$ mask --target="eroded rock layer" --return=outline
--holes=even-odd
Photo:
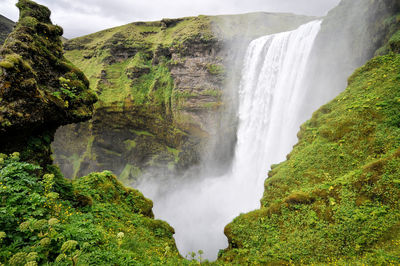
[[[75,39],[66,43],[67,57],[77,65],[81,67],[91,82],[93,89],[97,91],[100,100],[96,107],[93,120],[83,125],[73,125],[60,129],[53,145],[57,163],[68,177],[80,176],[95,170],[112,169],[123,181],[132,180],[142,175],[148,169],[155,170],[159,176],[167,176],[181,171],[199,163],[203,157],[210,157],[216,165],[228,165],[232,156],[236,133],[236,93],[240,75],[241,62],[247,43],[252,39],[261,35],[293,29],[313,18],[286,14],[255,13],[246,15],[209,17],[203,16],[172,20],[166,19],[159,22],[134,23]],[[86,145],[77,145],[75,136],[81,136],[87,139]]]

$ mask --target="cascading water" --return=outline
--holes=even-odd
[[[286,155],[290,152],[297,139],[296,135],[300,126],[303,121],[297,121],[298,113],[304,104],[304,75],[306,71],[307,63],[315,39],[320,29],[321,21],[314,21],[300,27],[294,31],[266,36],[253,41],[247,50],[242,78],[240,93],[238,142],[235,154],[235,161],[233,168],[234,176],[244,182],[254,182],[258,184],[264,180],[267,172],[272,164],[277,163],[284,160]]]
[[[300,125],[304,121],[299,121],[297,113],[305,103],[303,81],[308,59],[321,25],[321,21],[313,21],[293,31],[266,36],[253,41],[248,48],[245,59],[240,90],[239,119],[238,140],[233,165],[230,172],[221,177],[204,177],[201,181],[175,184],[173,189],[161,195],[157,193],[157,181],[149,181],[142,184],[138,187],[148,196],[154,200],[154,210],[156,217],[168,221],[176,230],[175,238],[181,254],[185,255],[192,251],[204,250],[206,259],[216,259],[217,251],[227,246],[227,242],[223,232],[224,226],[241,212],[247,212],[259,207],[259,203],[263,190],[263,182],[271,165],[283,161],[297,140],[296,135]]]

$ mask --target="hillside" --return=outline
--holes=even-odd
[[[204,16],[175,19],[167,19],[157,22],[139,22],[103,31],[68,41],[65,45],[66,57],[83,70],[90,80],[91,88],[97,92],[99,98],[93,118],[90,122],[66,127],[58,131],[53,146],[57,163],[67,177],[83,176],[93,171],[109,169],[116,173],[123,182],[135,180],[148,169],[158,172],[160,176],[174,175],[200,162],[203,154],[223,151],[219,146],[214,152],[208,140],[218,132],[226,132],[217,145],[233,146],[235,139],[235,115],[232,111],[235,107],[235,96],[230,95],[227,84],[228,80],[235,91],[240,77],[232,65],[237,63],[240,74],[241,57],[250,40],[261,35],[293,29],[313,18],[285,14],[252,13],[243,15],[210,17]],[[228,154],[218,154],[214,164],[221,165],[228,164],[232,155],[229,149]]]
[[[0,119],[0,265],[58,265],[95,264],[126,265],[134,261],[143,265],[156,264],[184,265],[191,263],[185,260],[178,254],[173,237],[174,229],[163,221],[155,220],[152,210],[152,202],[144,197],[139,191],[124,187],[111,172],[93,173],[72,183],[63,177],[58,168],[52,165],[50,145],[57,127],[70,123],[83,122],[91,117],[96,97],[88,87],[88,81],[83,73],[63,57],[61,38],[63,29],[50,23],[50,9],[28,0],[20,0],[17,5],[20,10],[20,20],[0,51],[0,93],[1,98]]]
[[[262,263],[271,264],[358,265],[396,265],[400,263],[400,200],[399,170],[400,132],[399,115],[400,83],[398,72],[400,61],[397,37],[399,33],[398,15],[386,17],[386,23],[391,23],[391,35],[385,37],[386,41],[376,54],[388,53],[372,59],[349,78],[347,89],[333,100],[316,111],[311,119],[303,125],[298,135],[299,141],[284,163],[273,166],[265,183],[265,190],[260,209],[250,213],[241,215],[224,229],[229,241],[229,248],[220,253],[220,262],[245,264]],[[400,10],[395,5],[391,11]]]
[[[1,46],[4,42],[9,33],[12,31],[15,24],[14,22],[5,17],[1,15],[0,16],[0,44]]]
[[[331,97],[324,92],[339,93],[336,97],[318,109],[308,121],[303,124],[298,135],[299,140],[284,162],[273,166],[266,180],[260,209],[239,216],[226,226],[224,232],[229,241],[229,247],[219,252],[217,262],[202,261],[202,251],[191,255],[200,261],[185,259],[179,253],[173,237],[175,230],[165,222],[154,219],[153,203],[137,190],[123,186],[123,182],[132,182],[150,168],[159,174],[160,181],[168,175],[177,175],[201,161],[204,154],[223,169],[228,167],[233,151],[228,149],[236,140],[238,87],[241,58],[249,41],[259,36],[292,29],[315,18],[285,14],[256,13],[231,16],[204,16],[164,20],[157,22],[138,22],[103,31],[62,43],[62,28],[51,23],[49,9],[30,0],[19,0],[20,19],[0,51],[0,265],[308,265],[399,265],[400,260],[400,3],[396,0],[345,0],[327,15],[314,44],[309,73],[313,78],[307,97]],[[52,163],[52,147],[57,161],[68,180]],[[347,88],[343,91],[343,77],[360,66],[347,80]],[[190,187],[189,193],[199,192]]]

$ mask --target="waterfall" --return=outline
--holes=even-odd
[[[238,142],[236,148],[233,172],[235,177],[245,182],[254,182],[258,184],[262,183],[271,165],[283,161],[297,141],[297,134],[299,127],[304,121],[298,121],[298,113],[306,102],[304,98],[305,90],[304,76],[306,72],[307,62],[313,46],[314,41],[320,29],[321,21],[314,21],[300,27],[296,30],[262,37],[251,42],[246,53],[240,91]]]
[[[216,259],[218,249],[227,248],[227,241],[223,233],[224,226],[241,213],[250,211],[259,207],[259,201],[262,196],[264,180],[271,165],[283,161],[297,140],[296,136],[300,125],[303,121],[298,121],[298,113],[307,101],[304,96],[304,77],[308,59],[321,25],[321,21],[313,21],[293,31],[266,36],[255,40],[249,45],[245,58],[240,89],[239,120],[238,139],[232,168],[230,172],[221,177],[204,177],[202,180],[184,183],[175,183],[174,188],[162,195],[154,194],[157,186],[157,181],[143,184],[139,187],[146,195],[154,199],[154,210],[156,217],[168,221],[176,230],[175,238],[180,251],[183,256],[192,251],[204,250],[206,259]]]

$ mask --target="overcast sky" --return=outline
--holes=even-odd
[[[136,21],[146,21],[159,20],[163,18],[173,18],[203,14],[207,15],[224,14],[234,14],[258,11],[273,12],[289,12],[293,13],[319,16],[324,15],[341,0],[37,0],[36,2],[46,5],[52,10],[52,21],[64,28],[64,36],[68,38],[80,36],[98,31],[103,29],[121,25]],[[15,6],[16,0],[0,0],[0,14],[1,14],[15,21],[18,19],[18,11]]]

